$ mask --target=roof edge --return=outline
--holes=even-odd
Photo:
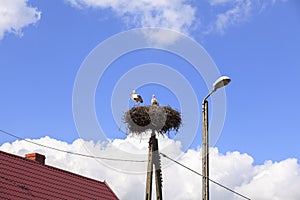
[[[114,196],[118,199],[120,198],[116,195],[116,194],[108,184],[105,179],[104,181],[103,181],[105,185],[109,188]]]
[[[71,175],[86,179],[96,182],[108,185],[105,181],[102,181],[91,178],[78,174],[77,174],[73,172],[67,171],[63,169],[58,168],[50,165],[42,164],[38,162],[31,160],[28,159],[24,157],[17,155],[13,154],[0,150],[0,154],[6,154],[4,155],[14,157],[18,159],[23,159],[24,161],[29,162],[33,164],[40,165],[38,166],[49,168],[51,170],[55,170],[61,173],[67,173]],[[110,186],[109,188],[111,189]]]

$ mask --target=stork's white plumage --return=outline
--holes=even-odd
[[[143,99],[142,99],[141,95],[135,93],[135,90],[133,90],[131,94],[131,99],[137,103],[139,103],[137,102],[143,103]]]
[[[152,97],[151,101],[152,105],[159,105],[159,104],[156,98],[155,99],[155,95],[152,95]]]

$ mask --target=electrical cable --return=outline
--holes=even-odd
[[[68,151],[45,145],[31,141],[13,134],[6,131],[0,129],[0,133],[1,132],[17,139],[22,140],[29,143],[39,146],[57,151],[74,155],[86,157],[91,158],[106,160],[114,161],[133,162],[148,162],[148,160],[134,160],[126,159],[112,158],[95,156],[79,153]],[[208,180],[221,187],[227,190],[248,200],[252,200],[251,199],[229,188],[209,178],[208,179]],[[185,168],[189,170],[198,175],[203,177],[203,175],[192,169],[184,165],[177,161],[162,153],[160,153],[162,156],[168,159]]]
[[[209,181],[210,181],[221,187],[222,187],[227,190],[229,190],[229,191],[234,193],[235,194],[240,196],[248,200],[252,200],[251,199],[231,189],[211,179],[207,177]],[[173,159],[162,153],[160,153],[162,156],[170,160],[183,167],[187,169],[200,176],[204,177],[203,175],[192,169],[188,167]]]
[[[79,153],[68,151],[64,150],[49,146],[34,142],[18,136],[8,132],[0,129],[0,133],[1,132],[17,139],[22,140],[26,142],[40,146],[46,148],[61,152],[70,154],[80,156],[91,158],[106,160],[113,161],[133,162],[148,162],[148,160],[137,160],[125,159],[113,158],[103,157],[95,156]]]

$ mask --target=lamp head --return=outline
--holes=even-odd
[[[217,91],[216,90],[227,85],[231,82],[231,79],[227,76],[222,76],[216,80],[213,85],[213,91]]]

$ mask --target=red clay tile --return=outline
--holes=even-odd
[[[105,182],[99,181],[75,174],[70,172],[46,165],[40,163],[35,161],[1,151],[0,152],[0,199],[9,199],[20,200],[26,199],[35,200],[39,199],[60,200],[93,200],[91,199],[100,200],[117,200],[118,198]]]

